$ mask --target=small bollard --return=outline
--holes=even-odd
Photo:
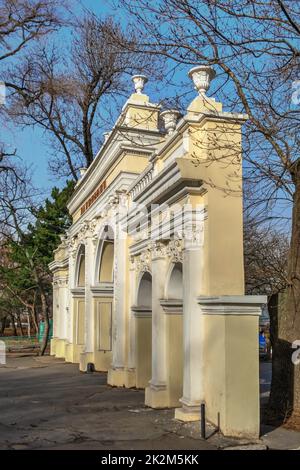
[[[201,437],[202,439],[206,439],[206,434],[205,417],[205,404],[203,403],[202,402],[200,407],[201,411]]]
[[[90,373],[89,374],[94,372],[95,371],[94,364],[92,363],[88,363],[87,366],[86,373]]]

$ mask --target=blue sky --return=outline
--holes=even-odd
[[[21,129],[20,127],[10,124],[1,129],[1,140],[8,144],[11,150],[17,149],[17,153],[22,160],[31,168],[33,184],[47,193],[55,185],[62,185],[64,181],[58,182],[55,178],[48,170],[49,148],[46,143],[47,136],[44,136],[42,131],[39,127]],[[76,16],[83,13],[84,7],[98,14],[108,14],[112,13],[111,4],[109,0],[82,0],[78,2],[75,0],[70,0],[70,4],[74,5],[73,10]],[[68,31],[64,30],[62,33],[62,39],[70,39]],[[82,4],[83,8],[81,8],[80,3]]]
[[[51,173],[48,168],[49,159],[51,158],[49,148],[46,139],[49,139],[49,135],[45,136],[40,128],[36,127],[32,128],[27,128],[23,130],[18,127],[8,124],[5,128],[1,130],[1,140],[3,140],[9,145],[11,149],[17,149],[18,154],[26,164],[30,166],[32,170],[32,177],[34,186],[43,190],[45,195],[49,194],[51,188],[55,185],[62,186],[65,181],[56,179]],[[73,19],[83,15],[85,8],[92,11],[99,16],[112,14],[114,18],[124,24],[126,20],[123,12],[119,9],[115,10],[113,7],[114,0],[69,0],[69,4],[72,5]],[[160,83],[156,83],[149,77],[150,80],[146,89],[147,94],[149,94],[152,101],[156,102],[167,96],[175,96],[178,92],[178,87],[175,91],[171,85],[162,89]],[[181,81],[188,85],[181,88],[187,92],[186,101],[191,101],[195,95],[192,84],[187,78],[188,66],[180,67],[176,70],[175,81],[177,86]],[[64,28],[57,36],[67,45],[71,39],[70,30]],[[211,94],[217,87],[219,77],[213,82]],[[226,111],[226,102],[224,102],[224,108]],[[218,92],[216,97],[218,99]]]
[[[51,157],[49,147],[47,144],[48,134],[44,135],[42,130],[37,126],[22,129],[10,123],[1,133],[1,138],[12,150],[17,149],[18,156],[32,169],[32,178],[34,186],[40,188],[47,194],[54,185],[63,186],[64,180],[59,181],[48,169],[48,162]],[[115,10],[113,0],[69,0],[74,17],[78,17],[84,15],[84,9],[89,9],[99,16],[112,14],[114,18],[124,24],[126,18],[120,9]],[[162,98],[174,93],[172,87],[163,90],[163,96],[161,96],[161,89],[152,82],[150,77],[150,82],[147,86],[146,92],[150,95],[152,101],[158,101]],[[59,33],[55,33],[54,39],[56,44],[60,41],[66,44],[70,43],[71,39],[70,29],[64,27]],[[176,72],[176,80],[187,79],[185,69],[183,74],[181,69]],[[192,100],[193,92],[193,87],[191,86],[188,91],[190,91]],[[23,57],[21,52],[20,57]]]

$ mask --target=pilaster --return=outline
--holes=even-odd
[[[155,242],[152,248],[152,376],[149,385],[146,389],[145,394],[145,404],[154,408],[162,408],[168,406],[167,374],[167,320],[160,302],[164,295],[168,264],[168,259],[166,255],[166,248],[161,242]]]

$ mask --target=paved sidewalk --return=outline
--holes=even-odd
[[[24,357],[9,357],[6,366],[0,366],[0,449],[95,449],[100,450],[135,449],[192,449],[196,450],[219,449],[296,449],[300,447],[300,433],[282,428],[276,429],[264,426],[262,430],[262,439],[254,442],[225,438],[214,430],[211,426],[207,426],[208,441],[200,440],[200,423],[184,423],[174,420],[174,410],[154,410],[144,406],[144,391],[135,389],[113,388],[106,385],[106,373],[83,374],[79,372],[78,365],[68,363],[48,356],[40,357]]]
[[[261,440],[269,449],[274,450],[300,450],[300,432],[283,428],[283,427],[276,428],[269,426],[264,425],[262,429],[262,433]]]
[[[31,357],[9,358],[6,367],[0,366],[0,449],[155,449],[215,449],[215,445],[199,439],[199,425],[185,425],[173,419],[174,410],[153,410],[144,406],[144,392],[140,390],[108,387],[106,383],[106,373],[83,374],[78,371],[78,365],[68,363],[49,357]]]

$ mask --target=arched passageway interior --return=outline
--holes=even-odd
[[[182,263],[179,263],[179,262],[174,264],[170,277],[168,285],[167,294],[167,298],[169,299],[173,299],[182,300],[183,296],[183,280]]]
[[[96,329],[97,333],[96,338],[96,351],[106,352],[105,353],[112,350],[112,326],[113,304],[113,296],[114,290],[113,286],[114,278],[114,237],[111,229],[107,226],[104,230],[102,239],[99,246],[99,261],[97,271],[97,284],[105,284],[107,294],[96,299],[96,306],[95,310],[96,318]],[[104,363],[108,364],[108,358],[106,358]]]
[[[138,388],[145,388],[148,384],[151,378],[152,362],[152,277],[149,272],[145,272],[142,277],[139,283],[137,297],[137,304],[134,308],[134,312],[136,317],[136,383]]]
[[[174,263],[168,282],[166,295],[167,299],[166,304],[168,313],[166,329],[167,333],[167,357],[168,379],[168,384],[170,399],[170,406],[179,406],[180,404],[179,400],[182,396],[183,392],[183,363],[184,359],[183,338],[183,276],[182,263]]]
[[[114,272],[114,244],[112,240],[105,240],[103,243],[102,249],[101,258],[99,269],[99,275],[98,279],[100,283],[103,282],[113,282],[114,275],[113,270]]]
[[[85,290],[84,292],[85,284],[85,272],[86,268],[85,263],[85,246],[81,245],[78,252],[77,258],[76,269],[75,271],[76,275],[75,290],[77,290],[76,295],[74,298],[74,334],[75,340],[74,342],[76,345],[83,346],[85,341]],[[79,361],[79,356],[76,360],[76,362]]]
[[[77,272],[76,281],[76,287],[85,287],[85,246],[83,245],[82,244],[78,252],[77,261],[76,274]]]

